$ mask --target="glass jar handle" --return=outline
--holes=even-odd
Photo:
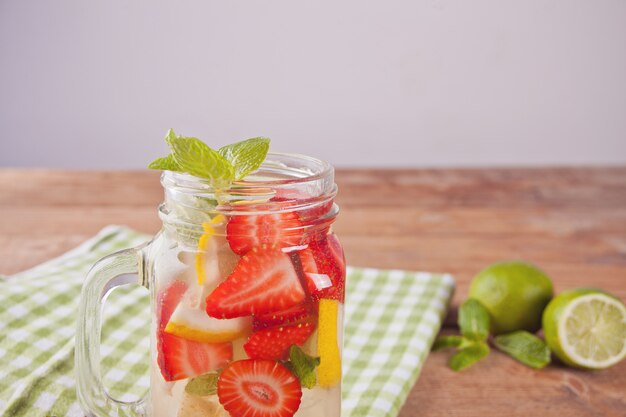
[[[132,417],[145,415],[145,397],[133,402],[125,402],[112,398],[105,389],[101,379],[100,364],[100,350],[101,318],[103,302],[110,291],[118,286],[135,283],[148,287],[143,279],[143,272],[139,270],[143,262],[141,250],[145,245],[136,248],[119,251],[101,259],[91,268],[82,289],[78,312],[75,357],[75,372],[77,380],[77,395],[84,412],[89,416],[125,416]]]

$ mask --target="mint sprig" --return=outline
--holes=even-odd
[[[452,370],[459,371],[465,369],[484,358],[491,352],[487,343],[489,336],[490,316],[485,307],[479,301],[469,298],[459,308],[458,324],[462,335],[444,335],[437,337],[431,350],[435,351],[446,348],[455,348],[456,352],[450,359],[448,364]],[[523,330],[493,337],[493,345],[499,350],[528,366],[537,369],[543,368],[550,363],[550,350],[544,341],[535,335]]]
[[[456,352],[450,359],[448,365],[455,371],[460,371],[470,366],[489,355],[490,350],[487,341],[489,334],[490,319],[489,314],[485,307],[478,301],[474,299],[467,299],[459,308],[458,324],[462,335],[455,335],[439,336],[435,341],[431,350],[437,350],[445,348],[457,348]]]
[[[225,146],[216,151],[210,148],[207,144],[196,138],[176,135],[171,128],[167,133],[165,140],[171,150],[171,154],[155,160],[148,165],[149,169],[166,170],[187,173],[200,178],[208,179],[212,186],[217,189],[225,189],[235,180],[239,180],[259,168],[268,153],[270,140],[266,138],[253,138]]]
[[[456,335],[445,335],[443,336],[439,336],[435,341],[432,347],[432,350],[435,351],[447,348],[459,348],[466,342],[466,338],[462,336]]]
[[[212,372],[193,378],[186,384],[185,388],[185,392],[191,395],[200,396],[205,396],[212,395],[216,394],[217,390],[217,384],[219,377],[219,372]]]
[[[289,361],[284,363],[294,374],[299,380],[302,387],[311,389],[316,385],[317,381],[315,372],[315,368],[320,365],[320,358],[307,355],[301,348],[296,345],[292,345],[289,350]]]
[[[234,179],[239,180],[258,168],[264,160],[269,149],[270,139],[263,137],[257,137],[222,147],[217,151],[220,155],[230,162],[234,168]]]
[[[528,366],[537,369],[543,368],[550,363],[550,349],[543,340],[532,334],[526,331],[522,330],[494,337],[494,345],[501,351],[508,354],[515,359]]]
[[[490,319],[489,314],[485,307],[478,301],[470,298],[465,301],[460,307],[458,321],[459,327],[462,335],[472,340],[481,341],[487,340],[489,333]]]
[[[162,170],[166,170],[179,172],[183,172],[183,170],[176,162],[172,154],[171,154],[164,157],[158,158],[151,162],[148,166],[149,169]]]
[[[448,364],[453,371],[460,371],[472,365],[490,354],[490,348],[486,342],[474,342],[456,352],[450,359]]]

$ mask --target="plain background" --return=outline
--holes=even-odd
[[[343,166],[421,167],[434,166],[607,164],[626,163],[626,0],[559,0],[297,1],[69,1],[1,0],[0,5],[0,166],[32,166],[86,168],[142,168],[153,158],[167,153],[162,139],[169,126],[181,134],[199,137],[215,147],[248,137],[266,135],[273,139],[272,149],[310,154]]]

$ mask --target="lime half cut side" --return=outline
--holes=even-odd
[[[563,310],[558,320],[558,336],[560,347],[567,358],[579,366],[594,369],[601,369],[609,367],[621,361],[626,355],[626,307],[619,300],[602,293],[594,293],[580,296],[570,301]]]

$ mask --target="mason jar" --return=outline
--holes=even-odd
[[[165,171],[160,178],[166,195],[158,211],[163,224],[161,231],[147,244],[113,254],[97,262],[88,274],[80,300],[76,347],[77,393],[85,414],[99,416],[111,415],[169,417],[213,416],[256,416],[339,417],[341,406],[341,363],[345,278],[345,260],[342,247],[331,226],[338,215],[333,167],[326,162],[302,155],[269,153],[261,167],[243,180],[234,182],[228,189],[216,190],[205,180],[185,174]],[[145,312],[146,325],[151,327],[150,392],[143,398],[132,403],[110,397],[102,383],[100,372],[99,342],[102,304],[109,291],[118,285],[141,284],[150,291],[151,313]]]

